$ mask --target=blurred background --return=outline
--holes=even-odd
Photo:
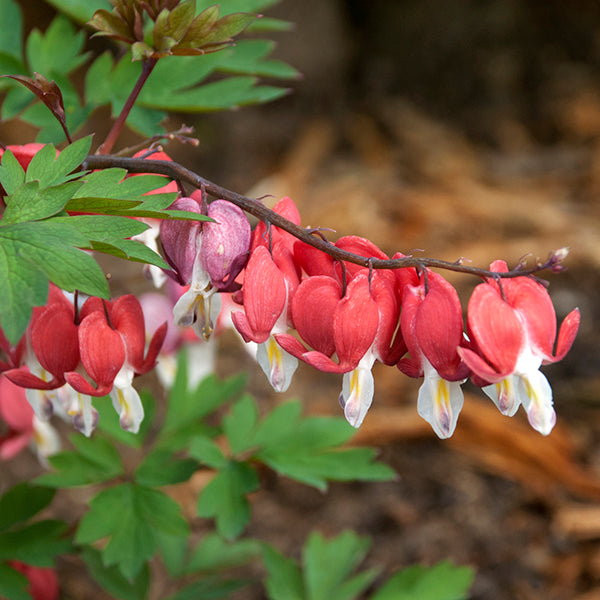
[[[465,386],[466,403],[453,439],[440,442],[415,412],[418,384],[389,367],[375,368],[375,402],[355,442],[379,446],[381,458],[398,470],[398,481],[384,484],[333,485],[327,496],[267,473],[255,500],[250,535],[261,536],[296,557],[311,527],[331,536],[351,527],[375,540],[368,562],[390,571],[417,562],[432,563],[445,559],[475,567],[477,575],[472,597],[477,600],[600,600],[600,296],[600,3],[594,0],[572,2],[525,0],[283,0],[267,14],[294,22],[294,31],[276,34],[278,45],[273,55],[299,68],[304,77],[290,84],[290,95],[271,104],[197,118],[173,118],[196,126],[200,147],[172,146],[167,150],[176,160],[230,189],[252,195],[292,196],[300,209],[304,225],[332,227],[337,235],[354,234],[368,237],[388,253],[413,251],[452,261],[462,257],[483,268],[499,257],[514,265],[526,254],[531,262],[564,245],[571,248],[565,273],[547,276],[559,320],[577,305],[582,311],[582,325],[573,349],[565,360],[544,370],[554,390],[558,424],[548,439],[531,430],[521,412],[511,420],[499,414],[475,387]],[[291,389],[283,396],[304,398],[308,412],[337,413],[340,378],[300,367]],[[249,370],[251,391],[268,405],[279,400],[233,337],[223,340],[219,373]],[[22,1],[29,24],[44,27],[54,12],[42,1]],[[98,591],[72,571],[63,588],[74,597],[90,597]],[[448,273],[461,295],[464,309],[476,280]],[[5,143],[23,142],[23,132],[4,126]],[[235,598],[257,600],[263,596],[258,588]],[[185,505],[187,491],[177,492]]]

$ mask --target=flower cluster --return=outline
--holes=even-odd
[[[53,412],[64,413],[71,417],[76,428],[89,436],[97,422],[97,412],[92,405],[91,397],[110,394],[115,408],[119,414],[121,426],[126,430],[137,432],[144,414],[139,396],[132,384],[134,376],[145,373],[154,367],[157,356],[166,334],[166,322],[157,329],[150,340],[147,352],[144,317],[140,303],[133,295],[122,296],[113,301],[106,301],[93,297],[88,298],[79,309],[57,288],[51,285],[47,305],[34,309],[28,331],[16,347],[11,347],[4,337],[0,335],[0,345],[8,359],[0,365],[3,376],[18,386],[27,388],[27,397],[39,419],[47,420]]]
[[[565,318],[558,333],[553,305],[545,288],[529,276],[507,278],[493,277],[476,286],[468,305],[465,331],[460,300],[454,287],[437,273],[425,268],[375,269],[337,260],[279,228],[260,221],[253,231],[243,210],[222,198],[207,204],[205,194],[198,189],[188,197],[179,197],[170,207],[210,217],[209,221],[166,220],[148,223],[150,228],[140,239],[156,251],[158,234],[170,271],[152,270],[151,275],[157,287],[167,280],[168,299],[152,293],[140,301],[130,294],[109,302],[90,297],[79,309],[56,288],[51,287],[48,304],[35,310],[27,333],[15,348],[10,346],[0,330],[0,346],[6,358],[0,362],[0,372],[14,384],[27,388],[27,398],[39,419],[46,420],[55,411],[71,416],[76,427],[89,436],[98,419],[90,397],[110,394],[124,430],[137,431],[143,418],[143,406],[132,384],[133,377],[154,367],[164,340],[158,376],[167,384],[173,380],[174,364],[171,354],[182,343],[191,341],[184,328],[193,328],[194,360],[204,363],[189,370],[201,378],[214,364],[214,344],[206,344],[217,326],[235,328],[277,392],[287,390],[300,360],[321,371],[343,375],[339,400],[349,424],[360,427],[374,396],[373,365],[377,362],[396,367],[410,377],[423,378],[417,401],[418,412],[442,439],[452,435],[463,403],[462,384],[469,378],[491,398],[502,413],[512,417],[522,404],[533,427],[546,436],[556,423],[551,389],[539,366],[561,360],[572,346],[580,321],[577,308]],[[372,260],[390,258],[368,239],[347,235],[334,243],[335,248]],[[301,217],[293,201],[283,197],[273,211],[297,226]],[[25,169],[41,144],[10,148]],[[29,421],[14,442],[22,445],[32,431]],[[509,269],[503,261],[495,261],[489,271],[501,274]],[[136,156],[170,160],[166,154],[143,151]],[[151,193],[178,190],[177,183],[166,179],[166,185]]]
[[[259,223],[251,235],[242,212],[231,204],[219,199],[203,210],[217,223],[199,224],[164,222],[161,227],[161,238],[167,259],[175,270],[180,283],[191,285],[174,308],[178,324],[194,324],[201,335],[208,339],[217,313],[210,301],[215,292],[230,292],[243,309],[229,309],[231,321],[246,343],[256,345],[256,358],[275,390],[285,391],[300,360],[323,372],[342,374],[342,389],[339,399],[349,423],[358,428],[364,419],[375,393],[371,369],[376,361],[395,367],[410,377],[424,378],[418,397],[418,412],[442,439],[452,435],[463,403],[462,385],[468,378],[488,394],[504,414],[513,415],[522,404],[533,427],[546,436],[555,423],[551,389],[539,366],[562,359],[573,343],[579,324],[579,310],[573,310],[563,321],[556,341],[556,315],[545,286],[526,275],[509,279],[492,278],[476,286],[469,303],[465,333],[460,299],[454,287],[440,275],[428,269],[376,270],[338,261],[280,229]],[[341,237],[334,246],[369,259],[389,258],[369,240],[354,236]],[[300,216],[292,200],[284,197],[273,210],[295,224],[300,224]],[[198,212],[203,211],[198,198],[181,198],[173,207]],[[495,261],[489,271],[500,273],[507,271],[505,262]]]

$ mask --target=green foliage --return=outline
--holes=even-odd
[[[101,553],[97,550],[89,546],[85,546],[82,550],[81,556],[87,567],[90,573],[100,586],[115,597],[124,600],[143,600],[147,597],[150,585],[150,570],[148,564],[145,564],[135,578],[131,579],[125,578],[117,566],[105,566],[102,561]]]
[[[196,436],[190,446],[191,456],[218,472],[199,496],[198,516],[215,518],[218,532],[229,540],[238,537],[250,519],[250,505],[246,496],[258,488],[258,477],[250,461],[260,461],[281,474],[324,490],[328,480],[388,480],[395,475],[387,466],[374,462],[374,450],[362,448],[340,448],[355,432],[342,418],[311,417],[301,418],[299,402],[291,402],[280,405],[259,422],[256,402],[249,396],[244,396],[223,419],[223,431],[232,455],[228,459],[217,444],[207,436]]]
[[[337,417],[301,417],[301,404],[297,401],[287,402],[277,407],[259,423],[255,402],[247,396],[235,406],[231,413],[224,421],[225,432],[234,454],[248,452],[255,458],[281,474],[322,490],[326,489],[328,480],[337,481],[360,480],[388,480],[394,477],[393,471],[383,464],[374,462],[375,452],[367,448],[339,448],[351,438],[355,431],[344,419]]]
[[[329,541],[325,540],[320,534],[314,533],[310,535],[303,549],[301,566],[294,561],[283,556],[270,546],[265,545],[263,549],[263,561],[267,570],[266,587],[270,600],[351,600],[359,597],[371,584],[379,572],[373,569],[351,576],[351,574],[364,558],[370,545],[369,540],[347,531]]]
[[[19,561],[41,567],[53,567],[55,556],[71,551],[71,541],[64,536],[67,529],[66,523],[50,519],[31,521],[36,515],[50,504],[54,497],[54,491],[28,483],[21,483],[6,491],[0,498],[0,595],[11,599],[30,598],[24,592],[23,580],[5,561]]]
[[[233,539],[241,533],[249,521],[251,513],[247,495],[257,489],[259,484],[258,477],[254,469],[244,462],[229,460],[218,472],[202,492],[198,501],[198,516],[206,518],[214,517],[218,533],[227,539]]]
[[[91,500],[89,512],[80,520],[75,539],[77,544],[90,544],[102,538],[109,538],[108,542],[101,552],[103,565],[107,567],[116,565],[123,576],[130,580],[138,576],[146,563],[153,555],[157,546],[157,531],[176,536],[188,536],[189,527],[176,502],[164,493],[150,487],[134,483],[124,483],[103,490]]]
[[[161,13],[154,27],[154,40],[131,41],[133,49],[115,63],[109,52],[101,55],[88,66],[83,103],[71,79],[75,70],[91,58],[89,53],[83,52],[84,32],[76,30],[64,16],[58,16],[43,34],[36,29],[27,38],[24,52],[22,41],[22,15],[15,0],[0,0],[0,10],[12,27],[3,27],[0,33],[0,73],[32,76],[36,72],[57,84],[63,96],[68,130],[73,134],[84,124],[92,112],[102,106],[110,105],[114,116],[120,112],[141,72],[141,64],[131,59],[174,54],[159,62],[127,120],[128,125],[142,135],[151,136],[162,132],[161,122],[166,116],[165,109],[186,112],[202,112],[227,109],[274,100],[286,93],[285,89],[269,85],[258,85],[258,77],[285,79],[297,77],[297,71],[280,61],[265,59],[274,47],[270,41],[250,40],[229,49],[230,40],[257,20],[256,30],[270,31],[287,29],[288,24],[274,19],[256,19],[256,15],[275,2],[222,2],[219,9],[210,4],[188,0],[171,11]],[[65,137],[60,125],[46,107],[36,102],[31,92],[6,79],[0,82],[0,89],[10,87],[2,105],[1,118],[6,119],[17,117],[39,128],[38,142],[61,141]],[[101,9],[94,22],[109,35],[129,40],[131,33],[114,15],[108,2],[91,3],[79,0],[47,0],[55,7],[79,22],[89,21],[95,9]],[[206,82],[206,78],[217,73],[225,74],[226,79]]]
[[[59,488],[73,487],[109,481],[123,473],[123,466],[119,452],[109,440],[99,435],[89,438],[83,437],[79,434],[73,434],[69,438],[75,449],[62,451],[49,457],[49,462],[54,470],[41,476],[37,479],[37,484]]]
[[[0,497],[0,531],[4,531],[9,529],[15,525],[26,521],[34,516],[43,509],[50,504],[55,495],[55,491],[23,482],[11,488]]]
[[[442,562],[432,567],[416,566],[405,569],[391,578],[384,584],[372,598],[372,600],[412,600],[417,597],[421,600],[467,600],[468,592],[474,578],[473,570],[467,567],[457,567],[448,562]]]
[[[318,533],[311,533],[303,549],[301,564],[284,556],[267,544],[263,544],[263,562],[267,571],[266,588],[270,600],[353,600],[358,598],[371,586],[378,574],[378,569],[371,569],[355,575],[351,575],[363,560],[371,542],[349,530],[328,541]],[[465,600],[473,580],[473,571],[466,567],[456,567],[447,562],[442,562],[432,567],[416,566],[408,568],[394,575],[369,597],[374,600]]]

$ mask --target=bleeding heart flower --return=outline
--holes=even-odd
[[[554,350],[557,328],[555,311],[548,293],[542,285],[528,277],[519,277],[512,279],[504,279],[500,282],[490,280],[476,287],[469,302],[467,326],[471,347],[459,349],[466,364],[473,370],[473,379],[495,403],[503,414],[513,416],[521,404],[525,409],[532,427],[545,435],[549,434],[556,421],[550,385],[539,369],[541,365],[559,361],[566,355],[574,340],[579,326],[580,316],[578,309],[572,310],[562,322]],[[509,269],[504,261],[495,261],[489,269],[498,272],[505,272]]]
[[[424,377],[424,382],[419,391],[418,402],[418,413],[431,424],[436,434],[441,438],[449,438],[454,431],[464,400],[460,386],[469,373],[468,367],[462,362],[457,350],[463,342],[463,323],[460,303],[457,292],[442,276],[427,270],[417,285],[406,284],[403,293],[400,324],[403,337],[411,357],[399,360],[398,369],[412,377]]]
[[[143,406],[137,392],[132,385],[133,376],[145,373],[153,367],[167,331],[167,324],[163,323],[152,336],[145,358],[145,328],[143,312],[139,302],[133,295],[125,295],[112,302],[107,302],[91,297],[83,306],[81,312],[82,319],[79,328],[79,341],[82,364],[90,378],[96,383],[96,388],[79,372],[69,372],[65,376],[69,384],[79,393],[88,396],[102,396],[110,393],[115,409],[120,415],[120,423],[123,429],[136,433],[144,416]],[[84,433],[89,434],[93,425],[88,415],[84,420]]]

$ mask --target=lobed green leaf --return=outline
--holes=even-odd
[[[235,461],[230,461],[226,467],[220,470],[204,489],[199,498],[197,507],[199,516],[207,518],[214,517],[218,533],[227,539],[233,539],[239,535],[247,524],[250,517],[250,506],[246,495],[258,488],[258,478],[255,471],[248,464]]]

